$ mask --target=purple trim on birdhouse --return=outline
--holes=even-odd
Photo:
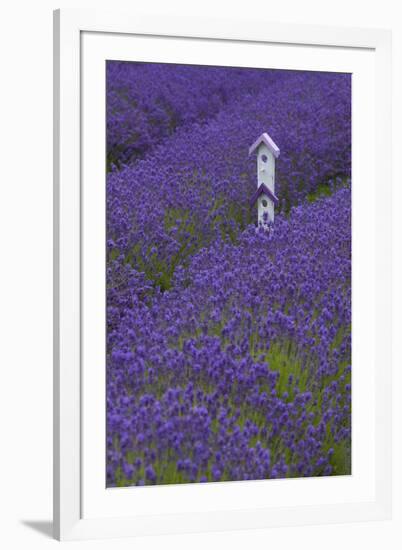
[[[280,150],[278,147],[269,135],[265,132],[257,139],[249,149],[249,155],[262,143],[264,143],[267,147],[273,154],[276,158],[278,158],[280,154]]]
[[[263,183],[258,187],[258,188],[254,195],[253,196],[250,202],[250,206],[252,207],[261,194],[265,194],[276,205],[278,204],[279,200],[271,190]]]

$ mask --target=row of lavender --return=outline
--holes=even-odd
[[[184,126],[144,158],[121,170],[115,170],[108,175],[108,226],[109,250],[113,257],[121,253],[135,266],[163,288],[169,288],[175,267],[200,248],[214,241],[217,232],[228,235],[234,240],[245,227],[255,219],[255,212],[250,210],[249,201],[256,187],[255,159],[248,157],[248,147],[263,131],[268,130],[282,152],[277,164],[276,193],[280,200],[279,209],[288,212],[292,205],[298,204],[321,191],[337,185],[350,177],[350,76],[333,74],[286,72],[279,72],[270,85],[252,95],[246,94],[227,104],[206,124],[192,124]]]
[[[171,135],[178,127],[196,122],[206,121],[213,116],[226,104],[235,100],[241,95],[254,93],[258,90],[270,85],[281,74],[277,71],[234,68],[208,67],[202,68],[195,66],[123,62],[109,61],[107,65],[107,145],[109,165],[126,163],[141,157],[167,136]]]
[[[350,473],[350,189],[343,189],[310,205],[294,208],[290,219],[280,216],[276,219],[274,234],[247,228],[236,245],[220,239],[193,257],[187,269],[177,269],[172,290],[158,293],[144,277],[121,258],[111,262],[108,272],[108,347],[110,354],[108,365],[108,485],[117,485],[195,481],[236,480]]]

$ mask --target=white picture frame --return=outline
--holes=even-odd
[[[59,10],[54,13],[54,317],[54,536],[60,540],[269,527],[273,526],[389,519],[391,512],[391,220],[391,105],[391,36],[390,31],[276,24],[261,20],[249,24],[238,20],[150,17],[99,11]],[[372,366],[365,387],[360,373],[358,399],[353,401],[353,444],[361,448],[358,465],[350,479],[302,480],[270,480],[271,502],[265,506],[268,482],[246,482],[167,487],[147,487],[135,508],[136,488],[118,490],[105,488],[100,453],[104,420],[96,414],[102,411],[102,380],[98,384],[92,364],[96,354],[102,355],[104,347],[93,345],[102,328],[103,255],[104,231],[104,191],[97,193],[93,184],[104,179],[103,133],[104,123],[99,116],[102,106],[101,72],[95,71],[110,54],[138,61],[140,53],[132,40],[141,40],[143,60],[166,60],[152,49],[152,41],[164,40],[173,61],[207,63],[212,55],[216,64],[230,64],[231,51],[247,65],[247,47],[254,52],[269,46],[286,65],[286,50],[292,49],[292,63],[286,68],[310,66],[340,70],[347,66],[357,73],[353,111],[355,136],[361,136],[361,142],[353,140],[353,182],[357,182],[353,197],[355,227],[359,226],[354,254],[353,270],[359,277],[359,286],[352,286],[361,321],[359,337],[353,340],[358,364],[368,361]],[[369,292],[375,296],[368,308],[365,298]],[[192,47],[185,52],[181,46],[186,40]],[[365,123],[371,106],[376,113]],[[364,411],[370,411],[370,421],[363,419]],[[365,460],[364,448],[374,451]],[[90,320],[99,319],[91,325],[91,333],[86,328]],[[254,59],[249,66],[263,66]],[[376,188],[381,181],[381,198]],[[228,505],[240,499],[242,504]],[[374,213],[376,222],[369,226]],[[147,51],[144,41],[151,45]]]

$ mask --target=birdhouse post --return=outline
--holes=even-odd
[[[267,133],[263,133],[253,144],[249,150],[249,154],[257,151],[257,190],[251,200],[251,207],[257,202],[258,210],[258,225],[267,225],[274,222],[274,211],[275,205],[279,202],[275,194],[275,160],[279,157],[280,151],[278,147]]]

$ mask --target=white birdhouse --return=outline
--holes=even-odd
[[[264,225],[274,222],[274,207],[279,202],[275,194],[275,159],[279,157],[280,151],[272,139],[267,133],[263,133],[254,143],[249,150],[249,154],[257,150],[257,190],[251,200],[252,207],[257,201],[258,207],[258,225]]]

